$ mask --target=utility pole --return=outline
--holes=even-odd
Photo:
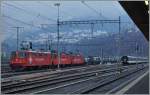
[[[121,53],[120,55],[121,51],[120,53],[121,47],[120,49],[121,42],[121,38],[120,40],[121,36],[120,34],[121,28],[121,24],[120,26],[121,22],[120,17],[119,15],[119,27],[118,36],[117,41],[118,39],[117,43],[118,41],[118,69],[121,74],[122,69],[121,71],[120,64],[121,60],[120,59]]]
[[[58,70],[60,67],[60,57],[59,44],[59,38],[60,40],[59,33],[59,9],[60,3],[56,3],[53,5],[57,6],[58,10],[57,25],[57,46],[58,58]]]
[[[138,53],[139,47],[137,42],[135,42],[135,46],[136,58],[137,56],[138,58]],[[136,61],[136,66],[138,69],[138,63],[137,65],[138,59],[137,58],[135,59]]]
[[[103,62],[103,48],[101,48],[101,65]]]
[[[46,38],[45,42],[46,46],[45,45],[46,51],[48,51],[48,47],[47,49],[48,45],[48,40]]]
[[[94,28],[94,23],[91,23],[91,38],[93,38],[93,34],[94,30],[93,32]]]
[[[50,51],[51,50],[51,46],[52,40],[50,40],[50,35],[48,35],[48,50]]]
[[[19,49],[19,45],[18,47],[19,43],[19,29],[23,28],[25,27],[21,27],[17,26],[18,27],[13,27],[11,28],[16,28],[17,32],[17,52]]]
[[[119,59],[121,55],[120,48],[121,50],[120,46],[121,48],[121,34],[120,36],[121,28],[121,24],[120,26],[121,22],[120,17],[119,15],[119,28],[118,41],[118,53]],[[119,61],[120,64],[120,59]]]
[[[141,46],[141,56],[144,57],[143,45],[142,43]]]

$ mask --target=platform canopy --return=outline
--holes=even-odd
[[[147,40],[149,40],[149,14],[148,12],[149,8],[148,10],[149,5],[147,4],[150,2],[146,1],[119,1],[119,2],[126,11],[131,18],[134,22],[139,28],[143,33]]]

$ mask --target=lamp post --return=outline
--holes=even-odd
[[[58,13],[57,20],[57,45],[58,57],[58,65],[57,66],[59,70],[60,66],[60,57],[59,44],[59,37],[60,39],[59,34],[59,9],[60,3],[55,3],[54,6],[57,6],[58,11],[57,9],[58,12],[57,15]]]

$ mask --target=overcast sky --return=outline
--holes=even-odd
[[[16,30],[11,28],[11,27],[16,26],[23,26],[25,31],[32,30],[36,31],[37,30],[41,27],[41,24],[56,24],[57,14],[57,7],[53,5],[56,3],[58,3],[58,1],[3,1],[1,6],[3,19],[5,28],[4,31],[5,35],[7,35],[7,37],[11,36],[13,32],[11,31],[16,31]],[[124,10],[117,1],[87,1],[83,2],[79,1],[59,1],[60,5],[60,19],[61,21],[66,20],[72,20],[93,19],[118,19],[119,15],[120,16],[122,21],[126,21],[130,20],[130,19]]]
[[[80,18],[89,17],[94,19],[96,17],[104,16],[109,19],[115,19],[119,17],[117,16],[122,16],[122,18],[127,17],[127,14],[119,4],[117,1],[85,1],[84,3],[80,1],[61,1],[60,4],[60,19],[63,20],[67,20],[75,18]],[[57,15],[57,7],[53,5],[59,1],[53,1],[3,1],[2,4],[2,14],[9,16],[10,16],[19,20],[27,22],[30,21],[35,21],[41,23],[55,23],[55,22]],[[92,9],[88,8],[91,7]]]

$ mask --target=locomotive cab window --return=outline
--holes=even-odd
[[[53,58],[57,58],[57,55],[55,54],[52,55]]]
[[[11,55],[12,58],[16,57],[16,52],[12,52]]]
[[[26,53],[24,52],[19,52],[18,55],[20,58],[25,58],[26,57]]]

